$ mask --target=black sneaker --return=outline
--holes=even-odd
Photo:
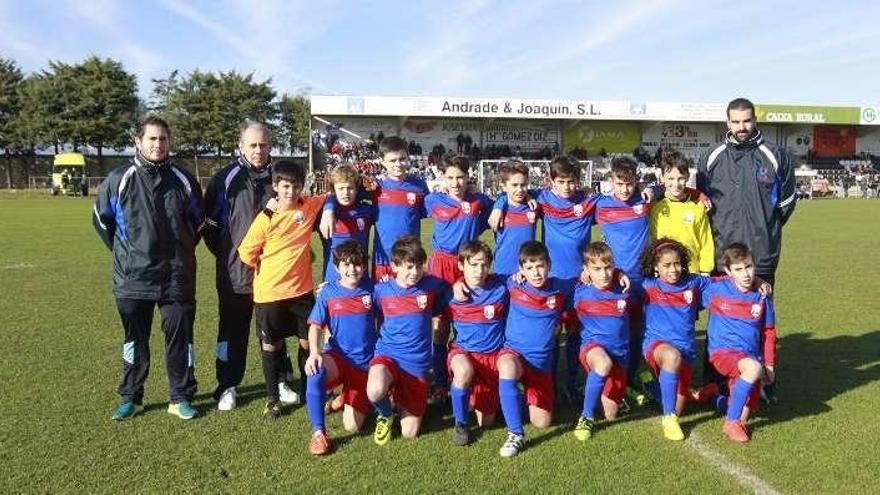
[[[459,446],[465,446],[469,444],[470,440],[470,435],[469,430],[466,426],[462,425],[456,424],[453,430],[452,437],[452,444]]]
[[[268,402],[265,407],[263,413],[263,419],[268,421],[272,421],[276,420],[280,418],[282,414],[281,408],[277,402]]]

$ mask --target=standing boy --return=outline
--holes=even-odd
[[[518,272],[518,254],[520,246],[526,242],[535,240],[537,221],[540,215],[540,209],[534,211],[527,203],[528,196],[529,171],[527,166],[522,162],[517,160],[511,160],[504,163],[500,169],[500,174],[503,190],[506,195],[507,203],[495,233],[495,257],[494,272],[506,278]]]
[[[339,274],[336,270],[336,264],[333,257],[336,247],[349,240],[354,240],[367,251],[370,230],[373,224],[375,216],[375,209],[373,205],[359,200],[359,175],[355,169],[348,165],[341,165],[336,167],[330,172],[329,177],[335,200],[334,216],[335,220],[330,240],[324,239],[324,282],[335,281],[339,279]]]

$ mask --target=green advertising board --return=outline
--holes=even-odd
[[[860,121],[860,107],[803,106],[787,105],[762,105],[756,105],[757,118],[758,122],[786,124],[838,124],[857,125]]]
[[[581,121],[564,131],[564,145],[566,152],[575,148],[587,149],[591,154],[597,154],[603,149],[609,153],[630,153],[640,144],[640,129],[638,123],[623,122]]]

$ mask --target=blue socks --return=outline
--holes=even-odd
[[[468,410],[469,390],[460,388],[454,385],[453,384],[450,390],[453,414],[456,425],[466,426],[468,423]]]
[[[607,377],[600,375],[592,370],[587,376],[584,392],[584,399],[583,403],[582,416],[586,418],[594,419],[595,411],[599,403],[603,389],[605,385]]]
[[[666,371],[661,369],[659,375],[659,380],[663,413],[665,415],[674,414],[677,396],[678,383],[679,379],[678,374]]]
[[[508,431],[520,435],[524,435],[524,431],[522,417],[522,395],[517,385],[517,380],[509,379],[499,379],[499,393],[502,412],[504,416]]]
[[[306,402],[308,415],[313,427],[313,431],[325,431],[325,420],[324,407],[326,400],[326,392],[325,388],[326,370],[322,365],[315,375],[307,376],[306,397]]]
[[[730,402],[728,407],[727,416],[727,421],[739,420],[749,396],[752,390],[753,384],[746,381],[741,378],[738,378],[731,392]]]
[[[449,387],[447,368],[448,349],[447,345],[439,344],[433,344],[432,360],[434,377],[434,387],[448,389]]]
[[[373,405],[379,415],[387,418],[388,417],[392,416],[392,408],[390,400],[387,395],[377,402],[373,402]]]

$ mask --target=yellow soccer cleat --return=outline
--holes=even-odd
[[[666,439],[674,441],[680,441],[684,440],[684,434],[680,426],[677,415],[673,414],[668,414],[663,417],[661,422],[664,436]]]

